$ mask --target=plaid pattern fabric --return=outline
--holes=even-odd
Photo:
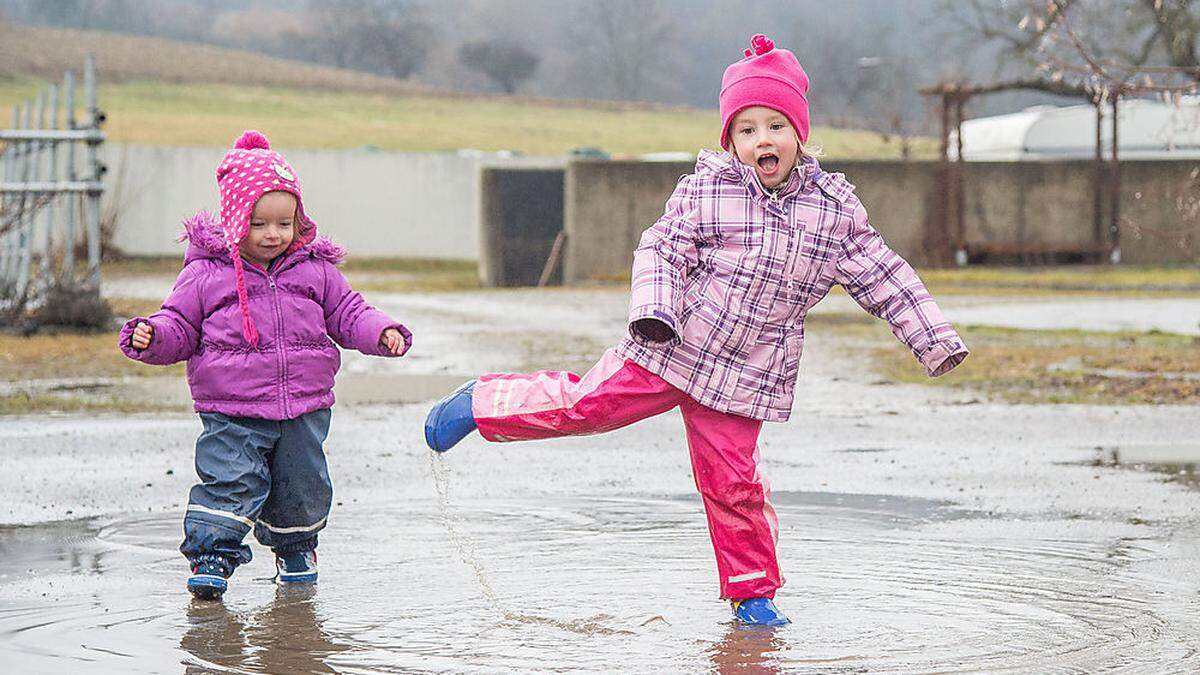
[[[634,254],[629,321],[656,317],[676,332],[668,342],[651,342],[632,329],[617,347],[619,354],[656,374],[711,409],[769,421],[786,421],[790,414],[803,343],[805,314],[836,284],[841,284],[866,311],[890,323],[893,333],[909,347],[931,376],[941,375],[960,363],[968,352],[955,330],[945,319],[911,266],[884,244],[844,175],[822,171],[815,160],[805,157],[782,188],[772,195],[764,190],[751,169],[725,153],[703,151],[693,174],[683,176],[666,205],[664,216],[644,232]]]

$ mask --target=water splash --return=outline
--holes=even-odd
[[[471,568],[485,598],[494,609],[508,620],[513,620],[514,614],[502,605],[489,580],[486,572],[477,555],[474,541],[461,529],[462,519],[452,505],[449,492],[449,477],[452,470],[439,453],[429,452],[430,465],[438,500],[439,520],[446,530],[451,544],[461,561]]]
[[[502,618],[502,623],[508,624],[543,625],[582,635],[634,635],[634,631],[605,626],[604,621],[614,619],[608,615],[602,614],[583,619],[563,620],[544,617],[514,611],[502,602],[492,586],[487,572],[479,557],[474,540],[466,533],[461,516],[452,503],[449,486],[452,470],[439,453],[429,452],[430,466],[438,501],[439,520],[445,529],[451,544],[461,561],[471,569],[485,599]]]

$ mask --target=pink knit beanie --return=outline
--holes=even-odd
[[[727,149],[729,142],[729,125],[736,114],[749,107],[764,106],[781,112],[786,116],[796,131],[801,142],[806,144],[809,133],[809,111],[806,97],[809,85],[809,78],[793,53],[784,49],[776,49],[774,43],[762,34],[756,34],[751,39],[751,49],[744,50],[745,58],[729,66],[724,73],[719,99],[719,104],[722,121],[720,146]]]
[[[258,333],[249,312],[243,265],[239,245],[249,232],[251,216],[256,203],[265,193],[284,190],[296,198],[298,218],[296,236],[285,254],[290,253],[311,242],[316,237],[316,224],[306,216],[303,207],[300,188],[295,172],[282,155],[272,150],[266,137],[258,131],[249,130],[244,132],[224,157],[216,172],[221,204],[220,221],[230,252],[235,271],[239,305],[243,318],[243,334],[249,345],[258,346]]]

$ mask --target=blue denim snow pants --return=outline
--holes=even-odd
[[[210,559],[223,563],[229,572],[251,560],[251,548],[242,541],[252,528],[258,541],[280,553],[311,550],[317,546],[317,532],[325,526],[332,499],[332,488],[322,447],[329,429],[331,410],[321,409],[291,420],[278,421],[230,416],[218,413],[199,413],[204,429],[197,441],[195,465],[201,482],[192,487],[184,521],[184,541],[179,550],[193,563]]]

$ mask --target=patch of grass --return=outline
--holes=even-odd
[[[110,260],[102,262],[101,271],[102,278],[120,278],[144,276],[176,276],[182,268],[183,261],[181,245],[181,254],[176,256],[135,256],[123,257],[117,260]]]
[[[119,377],[126,376],[183,375],[183,365],[179,364],[168,367],[150,366],[129,360],[118,350],[116,330],[103,333],[86,335],[65,333],[59,334],[39,334],[27,338],[0,333],[0,381],[12,381],[72,377]]]
[[[478,265],[473,261],[397,258],[350,258],[340,267],[354,288],[361,292],[410,292],[463,290],[479,288]],[[181,264],[178,257],[131,257],[104,263],[102,274],[111,279],[145,277],[175,277]],[[158,309],[159,303],[133,299],[113,298],[109,301],[118,316],[145,315]]]
[[[1094,293],[1130,295],[1200,295],[1200,266],[1145,266],[1079,265],[1052,267],[970,267],[958,269],[930,269],[921,271],[921,276],[935,296],[942,294],[981,294],[1010,293],[1014,291],[1041,293]]]
[[[114,316],[124,319],[137,316],[147,316],[161,309],[161,301],[138,298],[110,298],[109,303],[113,310]],[[111,332],[115,342],[118,328],[114,328]]]
[[[351,258],[341,267],[355,290],[365,293],[376,292],[398,293],[402,292],[447,291],[476,289],[480,287],[477,262],[428,259],[376,258]]]
[[[1189,336],[1160,333],[1110,333],[1074,330],[1047,331],[968,326],[959,328],[972,353],[962,365],[941,378],[926,378],[921,370],[913,367],[911,355],[890,345],[874,348],[877,365],[888,378],[898,381],[979,390],[1013,403],[1167,404],[1200,404],[1200,339]]]
[[[0,415],[14,415],[52,413],[110,412],[130,413],[169,411],[177,409],[169,406],[159,406],[141,401],[132,401],[116,399],[101,400],[69,395],[33,394],[25,392],[18,392],[9,394],[0,394]]]
[[[413,258],[361,258],[349,257],[341,267],[344,273],[375,272],[424,273],[448,273],[468,275],[478,275],[478,264],[473,261]]]
[[[171,145],[227,146],[244,128],[258,128],[282,148],[374,148],[400,151],[511,150],[530,155],[561,155],[578,146],[597,146],[617,156],[669,151],[692,152],[713,145],[714,129],[719,123],[716,109],[707,110],[500,97],[437,95],[403,95],[340,90],[334,87],[314,89],[249,84],[171,83],[158,81],[108,82],[101,73],[100,105],[109,115],[104,131],[111,141]],[[830,159],[899,158],[899,145],[872,132],[816,127],[811,140],[824,148]],[[8,108],[44,88],[46,84],[25,79],[0,83],[0,107]],[[914,139],[915,158],[932,158],[937,150],[933,139]],[[454,134],[429,133],[435,119],[439,128],[454,128]]]

